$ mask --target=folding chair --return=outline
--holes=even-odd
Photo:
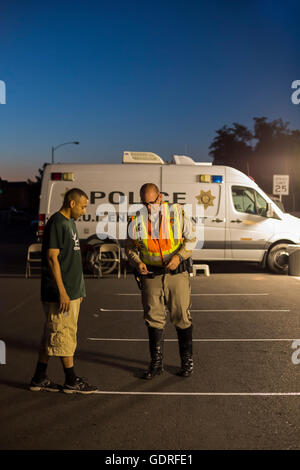
[[[31,244],[28,248],[27,254],[26,267],[25,278],[31,277],[31,269],[41,269],[41,255],[42,245],[41,243],[37,243],[35,244]],[[33,266],[30,264],[39,263],[38,267],[34,265]],[[30,256],[33,254],[35,256]]]
[[[100,246],[99,255],[99,271],[100,277],[103,277],[102,266],[101,267],[102,262],[117,262],[118,264],[118,279],[120,278],[121,274],[121,253],[120,246],[114,243],[107,243],[109,244],[104,243],[104,244]],[[113,257],[109,257],[106,255],[103,256],[102,257],[103,253],[109,253],[113,255]]]

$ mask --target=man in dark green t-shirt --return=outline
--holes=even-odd
[[[64,393],[93,393],[98,389],[87,383],[84,379],[77,377],[74,371],[74,354],[77,344],[77,325],[81,301],[86,295],[82,267],[82,261],[78,234],[74,220],[85,214],[88,200],[87,196],[81,189],[73,188],[65,194],[62,208],[50,217],[45,227],[43,238],[42,253],[41,299],[46,317],[46,321],[36,370],[30,385],[30,390],[35,391],[45,390],[50,391],[59,391],[60,387],[47,377],[46,372],[49,357],[54,356],[60,357],[63,365],[66,379],[63,389]]]
[[[63,282],[66,291],[71,301],[72,300],[85,297],[85,288],[82,270],[82,261],[78,235],[74,219],[69,219],[60,212],[56,212],[49,220],[44,230],[42,252],[42,269],[41,292],[41,300],[44,302],[60,302],[60,295],[57,283],[52,275],[51,269],[48,262],[48,249],[59,249],[59,253],[57,258],[59,263]]]

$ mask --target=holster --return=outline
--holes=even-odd
[[[133,272],[135,279],[137,283],[139,289],[141,290],[142,288],[142,282],[141,277],[142,275],[135,269]]]

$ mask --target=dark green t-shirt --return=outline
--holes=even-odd
[[[78,234],[74,220],[71,218],[69,219],[59,212],[55,212],[50,218],[45,226],[42,245],[42,266],[41,289],[41,301],[58,302],[60,297],[57,285],[51,273],[47,259],[47,250],[51,248],[55,248],[60,250],[58,257],[61,270],[62,278],[67,293],[71,300],[86,296],[85,286],[84,282],[82,266],[82,260]]]

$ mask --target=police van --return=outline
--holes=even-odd
[[[85,191],[89,198],[89,202],[86,214],[76,223],[83,250],[85,261],[94,272],[99,264],[99,247],[104,243],[115,241],[122,247],[126,236],[126,227],[131,214],[136,212],[140,206],[139,190],[142,184],[149,182],[155,183],[163,194],[163,199],[171,204],[179,203],[185,206],[196,225],[198,242],[193,254],[193,261],[247,261],[265,264],[273,271],[279,273],[287,272],[289,249],[288,245],[300,243],[300,219],[286,213],[249,177],[234,168],[195,161],[190,157],[174,154],[172,163],[164,162],[160,156],[150,152],[128,152],[123,152],[123,162],[119,164],[81,164],[67,163],[47,164],[44,171],[40,197],[38,237],[41,241],[44,226],[49,217],[61,207],[65,192],[73,187],[77,187]],[[102,268],[108,273],[115,268],[116,263],[108,263]]]

